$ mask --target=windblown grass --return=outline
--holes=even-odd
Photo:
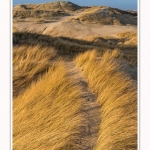
[[[90,42],[95,43],[98,45],[99,45],[100,49],[104,49],[103,51],[109,49],[111,50],[116,49],[120,49],[122,52],[122,54],[121,54],[123,58],[124,58],[129,62],[132,67],[137,67],[137,47],[138,49],[137,44],[137,32],[125,32],[117,34],[118,37],[113,38],[115,37],[103,36],[90,36],[85,39]],[[100,51],[102,50],[98,50]]]
[[[49,68],[50,64],[50,60],[51,60],[55,57],[57,52],[52,47],[48,48],[44,48],[38,45],[36,46],[14,46],[13,51],[13,96],[15,97],[19,95],[19,93],[21,93],[34,81],[35,81]]]
[[[64,54],[69,54],[77,52],[81,52],[91,48],[92,50],[93,46],[92,44],[91,46],[91,42],[87,42],[83,40],[84,41],[80,40],[82,41],[75,39],[68,38],[62,37],[51,37],[53,36],[39,34],[26,32],[16,32],[14,33],[13,34],[13,44],[16,45],[25,45],[23,44],[30,45],[34,45],[34,46],[38,44],[44,47],[48,47],[51,46],[58,50],[59,53]]]
[[[81,149],[80,145],[76,143],[80,140],[80,129],[81,125],[84,126],[82,123],[84,117],[79,113],[82,107],[81,92],[80,87],[69,78],[67,74],[66,70],[62,62],[57,62],[51,66],[47,73],[36,83],[32,83],[31,87],[26,90],[23,94],[14,99],[13,104],[13,150],[25,150],[29,149],[30,150],[34,149],[39,150],[74,150]]]
[[[124,32],[123,33],[119,33],[116,35],[120,38],[125,39],[127,40],[123,43],[126,44],[132,44],[137,45],[138,41],[137,43],[137,32]]]
[[[104,37],[90,37],[84,40],[74,39],[76,38],[58,37],[54,37],[46,35],[39,34],[26,32],[14,32],[13,35],[13,44],[16,45],[20,45],[24,44],[29,45],[36,45],[38,44],[45,47],[50,46],[55,47],[53,48],[57,49],[59,54],[68,54],[71,56],[76,53],[79,53],[84,52],[88,50],[97,49],[98,51],[103,53],[105,51],[109,49],[113,49],[118,48],[122,50],[129,49],[130,49],[130,51],[137,49],[137,45],[131,44],[120,44],[119,42],[123,41],[123,39],[119,39]]]
[[[137,93],[136,82],[129,77],[123,70],[118,55],[117,51],[111,52],[106,52],[103,56],[100,61],[97,61],[96,51],[90,51],[80,55],[75,59],[77,65],[81,67],[88,80],[89,84],[89,88],[98,96],[97,101],[101,106],[100,110],[100,114],[101,120],[99,131],[99,136],[94,150],[124,150],[122,149],[137,150]]]
[[[97,43],[97,45],[101,46],[107,49],[107,48],[112,49],[119,48],[123,50],[130,49],[137,49],[137,32],[124,32],[126,33],[121,33],[117,34],[118,37],[117,38],[106,36],[90,36],[86,38],[87,41]]]

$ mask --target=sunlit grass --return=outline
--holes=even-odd
[[[57,62],[51,66],[47,73],[36,83],[32,83],[31,87],[26,90],[23,94],[14,99],[13,104],[13,150],[24,150],[28,149],[45,150],[49,149],[52,150],[71,150],[80,149],[80,146],[75,142],[79,140],[80,131],[80,126],[85,126],[82,124],[83,116],[79,113],[81,109],[82,105],[81,95],[81,91],[79,86],[67,76],[66,70],[62,62]]]
[[[18,96],[19,93],[22,92],[34,81],[48,69],[50,65],[50,60],[56,56],[56,50],[53,49],[55,48],[42,48],[42,47],[38,45],[36,46],[14,46],[13,49],[13,95],[14,97]]]
[[[118,60],[118,53],[116,49],[114,52],[106,52],[103,56],[100,61],[97,61],[96,51],[90,51],[79,55],[76,59],[77,66],[80,66],[88,80],[90,90],[91,90],[98,96],[97,101],[101,105],[100,111],[100,115],[101,121],[99,131],[99,136],[94,150],[100,150],[98,149],[106,150],[110,150],[137,149],[137,90],[135,81],[130,78],[126,73],[121,70],[121,65]]]

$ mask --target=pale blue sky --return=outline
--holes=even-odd
[[[125,10],[137,10],[137,6],[138,0],[70,0],[70,2],[77,4],[81,6],[88,6],[97,5],[108,6],[117,8]],[[50,2],[55,1],[53,0],[13,0],[13,6],[17,5],[18,4],[31,4]]]

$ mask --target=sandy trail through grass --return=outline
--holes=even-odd
[[[78,83],[81,87],[83,91],[84,103],[83,109],[81,113],[83,113],[85,117],[86,122],[84,122],[85,129],[83,126],[82,132],[81,139],[79,142],[79,144],[81,144],[83,148],[83,150],[92,150],[95,145],[97,140],[99,127],[100,121],[100,115],[99,111],[100,107],[96,101],[96,97],[88,88],[88,84],[82,73],[82,71],[78,68],[77,68],[75,63],[70,61],[69,61],[65,63],[65,64],[67,68],[69,76]]]

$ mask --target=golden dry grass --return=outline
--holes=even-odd
[[[123,50],[126,49],[137,49],[137,32],[122,32],[124,33],[119,33],[118,32],[117,37],[103,36],[89,36],[84,39],[87,40],[87,41],[97,43],[97,45],[101,46],[105,48],[111,48],[109,49],[119,48]]]
[[[97,56],[96,51],[91,51],[81,54],[77,57],[75,61],[76,61],[77,65],[81,67],[88,80],[90,90],[91,90],[98,96],[97,101],[101,105],[100,111],[100,115],[101,121],[99,131],[99,136],[94,150],[121,150],[125,149],[136,150],[137,148],[137,90],[135,81],[130,78],[123,70],[122,72],[120,60],[118,60],[119,53],[115,50],[114,52],[106,52],[103,56],[100,61],[97,61]]]
[[[39,44],[45,47],[50,46],[55,47],[53,48],[57,49],[59,54],[67,54],[71,57],[76,53],[84,52],[85,51],[89,50],[96,49],[101,53],[109,49],[113,49],[117,48],[122,50],[126,50],[127,48],[131,52],[127,54],[130,54],[133,49],[137,49],[137,44],[124,44],[123,42],[125,41],[124,38],[120,38],[103,37],[99,37],[95,36],[87,37],[86,39],[82,40],[77,39],[73,38],[61,37],[54,37],[46,35],[39,34],[26,32],[14,32],[13,35],[13,41],[14,45],[20,45],[24,44],[29,45],[35,45]],[[134,54],[135,56],[137,52],[133,51],[136,53]],[[130,37],[127,38],[130,39]]]
[[[26,87],[36,75],[37,74],[45,70],[49,65],[49,60],[56,55],[57,50],[60,56],[61,55],[62,55],[64,59],[64,54],[67,54],[69,58],[73,57],[80,52],[83,52],[89,49],[97,49],[99,53],[99,55],[103,55],[103,53],[107,48],[112,49],[116,46],[117,47],[116,45],[111,45],[107,44],[109,40],[116,40],[114,39],[110,39],[106,36],[105,39],[106,43],[102,42],[98,43],[97,41],[93,42],[90,37],[91,41],[72,39],[62,37],[58,38],[38,34],[24,33],[19,33],[15,32],[13,37],[14,43],[13,57],[14,57],[13,63],[14,69],[14,96],[16,96],[20,93],[17,92],[20,91]],[[129,52],[125,51],[125,49],[122,57],[123,57],[128,61],[129,61],[132,66],[137,66],[137,51],[130,50]],[[31,77],[29,73],[30,68],[32,68],[35,67],[34,72],[35,70],[35,75],[32,73]],[[27,45],[33,45],[31,46],[21,46],[19,49],[18,46],[23,44]],[[40,46],[35,46],[37,43]],[[28,54],[28,57],[24,56]],[[44,59],[41,59],[41,55],[42,57]],[[96,38],[94,39],[98,39],[98,37]],[[100,39],[104,39],[104,38],[100,38]],[[31,58],[29,57],[31,54]],[[33,49],[34,46],[36,47]],[[52,46],[53,48],[50,47]],[[20,63],[17,62],[22,62]],[[25,67],[23,68],[20,67]]]
[[[123,47],[124,58],[129,62],[131,66],[136,67],[137,67],[137,62],[138,54],[137,56],[138,41],[137,32],[125,32],[117,34],[118,38],[121,39],[122,39],[118,44],[118,46],[121,50]]]
[[[50,47],[45,48],[39,45],[35,46],[27,46],[24,45],[20,46],[14,46],[13,49],[13,96],[15,97],[19,95],[19,93],[21,93],[34,81],[35,81],[49,68],[50,64],[50,60],[51,60],[55,57],[57,52],[54,48]]]
[[[12,33],[13,31],[13,33],[18,31],[17,28],[13,26]]]
[[[117,37],[101,36],[90,36],[85,39],[86,40],[90,42],[95,43],[100,46],[99,51],[100,53],[102,48],[103,49],[102,53],[106,51],[108,49],[112,50],[115,49],[120,49],[122,52],[122,54],[121,54],[123,58],[124,58],[129,62],[132,67],[137,67],[137,47],[138,49],[137,44],[138,46],[137,39],[137,32],[125,32],[117,34]]]
[[[122,32],[124,33],[119,33],[116,35],[120,38],[125,39],[127,40],[123,43],[126,44],[132,44],[137,45],[138,44],[137,40],[138,36],[137,38],[137,32]]]
[[[90,45],[93,43],[82,40],[75,39],[71,38],[59,37],[54,37],[52,36],[39,34],[26,32],[14,32],[13,35],[13,44],[16,45],[23,45],[21,44],[29,45],[36,45],[38,44],[42,46],[47,47],[51,46],[58,50],[59,53],[64,54],[71,54],[77,52],[81,52],[91,48],[91,49],[96,46]]]
[[[123,47],[124,58],[129,61],[130,65],[134,67],[136,66],[137,68],[137,57],[138,57],[137,53],[137,49],[138,41],[137,32],[125,32],[117,34],[118,38],[121,39],[123,39],[118,43],[118,47],[121,48]]]
[[[13,150],[25,150],[30,149],[30,150],[34,149],[39,150],[74,150],[81,149],[79,144],[77,144],[80,139],[80,131],[81,126],[84,126],[83,122],[83,116],[79,113],[81,109],[82,105],[81,92],[80,87],[73,81],[68,77],[66,70],[62,62],[57,62],[52,65],[44,76],[40,79],[39,79],[37,83],[32,83],[31,87],[27,89],[24,93],[15,98],[13,102]]]

